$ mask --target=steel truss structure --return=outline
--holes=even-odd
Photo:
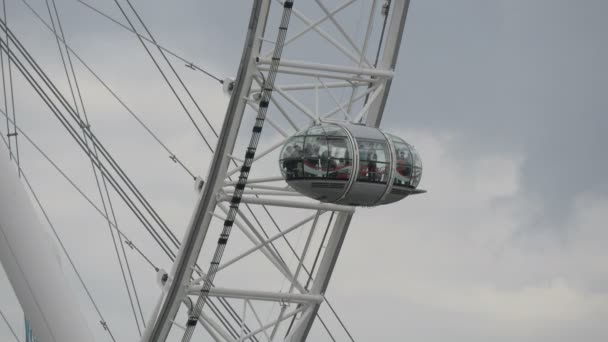
[[[222,81],[230,100],[207,176],[196,180],[197,202],[181,244],[163,221],[80,117],[77,103],[74,109],[7,26],[5,17],[0,23],[4,35],[0,40],[1,49],[60,121],[91,160],[92,165],[125,202],[174,263],[171,269],[157,271],[161,294],[141,337],[142,342],[187,341],[203,336],[216,342],[317,340],[328,335],[331,340],[354,340],[328,299],[328,287],[355,212],[355,207],[315,201],[300,194],[286,184],[277,166],[279,151],[289,137],[314,123],[334,121],[379,127],[390,90],[410,0],[317,0],[308,2],[305,11],[299,8],[300,0],[254,0],[239,68],[235,78]],[[43,229],[36,223],[25,194],[18,186],[21,169],[11,178],[3,176],[10,169],[8,162],[0,165],[3,169],[2,188],[16,194],[23,211],[12,211],[6,196],[0,199],[0,220],[0,256],[25,311],[41,338],[70,341],[93,341],[92,337],[61,279],[50,249],[36,247],[42,236],[31,239],[22,227],[29,227],[40,235]],[[5,107],[9,139],[7,146],[11,155],[10,138],[16,139],[18,130],[13,109],[12,121]],[[121,9],[132,29],[114,21],[136,34],[152,58],[143,39],[162,50],[146,27],[149,38],[140,36]],[[59,50],[77,56],[53,27]],[[105,211],[110,230],[122,234]],[[169,245],[154,228],[155,221],[169,239]],[[339,337],[328,326],[344,328]],[[36,263],[37,253],[43,253],[45,259]],[[54,296],[35,297],[49,290]],[[163,145],[175,163],[178,158]],[[222,306],[205,305],[217,300]],[[101,325],[109,332],[105,320],[101,318]],[[140,323],[131,300],[138,328]],[[193,179],[194,174],[180,163]],[[144,23],[127,0],[137,18]],[[210,150],[210,145],[198,130]]]
[[[354,207],[315,202],[300,195],[285,185],[276,165],[276,155],[286,138],[313,122],[335,120],[379,126],[390,89],[409,4],[407,0],[383,1],[346,0],[331,8],[323,0],[316,0],[320,19],[313,19],[299,10],[297,0],[291,9],[292,21],[278,68],[278,75],[272,89],[272,97],[263,97],[269,73],[272,69],[278,27],[273,27],[273,20],[291,1],[256,0],[253,4],[244,50],[236,79],[228,87],[231,97],[215,153],[173,268],[167,273],[160,274],[162,294],[141,340],[145,342],[172,340],[191,324],[194,316],[213,341],[305,341],[327,300],[325,294],[355,211]],[[193,298],[200,296],[205,284],[213,282],[205,295],[210,298],[224,298],[242,309],[239,328],[229,332],[205,309],[193,316]],[[253,124],[248,112],[258,113],[260,106],[268,106],[267,127],[250,166],[251,174],[245,185],[231,178],[240,171],[251,152],[240,140]],[[230,250],[231,244],[218,235],[221,222],[227,220],[235,192],[244,191],[239,202],[250,208],[249,213],[241,206],[232,222],[249,246],[243,250]],[[227,245],[227,258],[217,262],[213,275],[203,273],[198,266],[212,259],[206,254],[218,243]],[[341,13],[358,4],[368,12],[363,21],[354,23],[355,30],[349,30],[353,23],[345,21]],[[275,273],[247,268],[247,259],[260,257]],[[236,281],[226,273],[231,269],[248,270],[251,282]],[[275,291],[255,277],[271,279],[283,285]],[[251,209],[268,214],[269,219],[262,222],[254,215]],[[296,246],[288,238],[299,234],[301,238]],[[308,51],[295,48],[301,40]],[[356,31],[363,35],[362,43],[357,43]],[[286,258],[287,252],[295,255],[290,261]],[[277,232],[268,233],[274,225]]]

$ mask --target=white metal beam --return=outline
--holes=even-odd
[[[282,59],[280,63],[279,72],[282,67],[316,71],[324,71],[334,73],[338,73],[349,74],[355,76],[363,76],[387,78],[392,78],[394,74],[391,70],[387,70],[372,68],[356,67],[340,65],[334,65],[301,61]],[[270,65],[272,61],[268,58],[261,58],[258,63],[260,65]]]
[[[303,304],[320,303],[324,300],[322,295],[302,294],[294,293],[274,292],[250,290],[234,289],[215,287],[210,290],[209,297],[220,297],[238,299],[244,299],[275,302],[286,303],[294,303]],[[202,287],[202,285],[193,285],[187,287],[187,293],[190,295],[195,295],[199,294]]]
[[[312,284],[311,293],[323,295],[326,291],[342,245],[346,236],[352,217],[352,213],[343,212],[338,214],[319,267]],[[378,69],[387,70],[393,70],[395,66],[409,5],[409,0],[392,1],[393,7],[390,12],[391,16],[387,29],[387,36],[384,46],[382,63],[378,64]],[[296,322],[285,340],[291,342],[302,342],[306,340],[319,309],[320,303],[309,307]],[[373,102],[369,109],[366,119],[366,125],[375,127],[379,126],[390,87],[391,77],[382,81],[383,90]]]
[[[277,319],[248,334],[248,335],[244,336],[245,339],[256,335],[265,330],[270,328],[271,327],[276,327],[278,323],[298,314],[310,307],[308,306],[302,306],[292,311],[287,314],[282,315]],[[271,338],[272,340],[272,335]]]
[[[344,46],[324,30],[316,26],[312,28],[323,38],[331,44],[338,50],[354,62],[358,64],[359,62],[359,51],[353,52]],[[307,25],[311,26],[314,25],[314,22],[298,10],[294,9],[292,13]],[[368,61],[364,61],[366,66],[370,67],[371,65]],[[284,2],[280,0],[275,0],[281,4]]]
[[[248,96],[256,69],[255,64],[255,56],[259,54],[262,41],[256,38],[264,35],[270,4],[270,0],[254,0],[245,45],[234,87],[216,149],[205,185],[199,196],[199,200],[174,264],[171,273],[172,282],[168,290],[162,294],[162,304],[156,316],[152,318],[154,324],[149,325],[144,332],[141,341],[150,342],[165,342],[173,324],[171,323],[175,318],[181,304],[181,300],[186,297],[185,288],[191,277],[209,226],[216,203],[216,195],[223,185],[230,158],[228,156],[232,154],[246,105],[246,97]]]
[[[306,33],[314,29],[319,25],[325,21],[329,19],[333,19],[333,16],[357,0],[348,0],[343,3],[331,11],[326,11],[326,16],[316,21],[317,22],[307,24],[307,27],[286,40],[283,46],[286,46]],[[265,56],[270,57],[272,54],[272,52],[268,52]]]
[[[276,240],[299,228],[306,223],[314,219],[318,215],[316,214],[303,220],[284,230],[280,233],[270,238],[263,241],[249,249],[243,253],[221,265],[218,269],[218,271],[224,269],[245,257],[258,250],[270,244]]]
[[[378,82],[375,79],[349,75],[338,73],[317,71],[313,71],[299,68],[294,68],[282,67],[278,69],[279,73],[283,74],[287,74],[303,76],[314,78],[320,77],[330,79],[343,80],[349,82],[356,82],[368,84],[374,83]],[[269,71],[269,66],[265,65],[259,65],[257,70],[264,71]]]
[[[300,83],[298,84],[285,84],[279,86],[285,91],[293,91],[310,90],[314,89],[317,85],[317,83]],[[361,86],[361,84],[357,82],[336,81],[336,82],[325,82],[325,88],[349,88],[355,86]],[[252,91],[253,93],[261,91],[259,88],[254,88]]]
[[[356,207],[335,204],[316,202],[312,202],[294,201],[260,198],[248,196],[243,196],[241,202],[244,203],[282,207],[288,207],[302,209],[322,210],[329,211],[334,211],[350,213],[354,213]],[[229,202],[232,198],[225,194],[217,196],[219,201]]]
[[[289,281],[296,284],[296,287],[301,293],[305,292],[304,288],[295,278],[289,269],[287,265],[284,264],[280,258],[270,246],[266,245],[261,250],[262,252],[284,277]],[[257,231],[253,225],[241,212],[234,223],[255,246],[265,239]],[[221,203],[217,206],[226,213],[228,212],[227,208]],[[242,225],[246,225],[249,230],[245,229],[246,227]]]

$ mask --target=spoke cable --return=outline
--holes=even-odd
[[[214,135],[218,136],[218,134],[211,123],[206,116],[184,82],[171,63],[164,52],[159,46],[156,41],[154,37],[132,4],[130,0],[125,0],[143,27],[165,61],[170,68],[177,79],[186,92],[188,96],[191,100],[207,124],[212,131]]]
[[[25,0],[21,0],[33,15],[42,23],[44,27],[61,40],[63,44],[72,54],[110,94],[140,125],[169,155],[169,158],[174,162],[178,164],[194,179],[196,179],[196,177],[193,173],[162,141],[157,134],[153,132],[140,116],[135,113],[101,78],[64,40],[56,34],[51,27],[31,5]]]
[[[62,250],[75,273],[80,283],[85,291],[97,314],[100,320],[99,322],[103,329],[107,331],[112,341],[116,342],[107,322],[102,314],[89,289],[83,279],[70,254],[64,244],[49,216],[38,196],[36,192],[33,188],[28,178],[23,170],[21,170],[22,177],[26,185],[50,228],[58,242],[59,245]],[[7,141],[2,137],[4,144],[8,146]]]
[[[124,234],[124,232],[117,227],[104,213],[82,189],[54,162],[47,153],[43,150],[31,139],[27,133],[22,130],[18,125],[17,127],[18,131],[34,149],[36,149],[39,154],[41,154],[46,161],[76,190],[113,228],[119,234],[125,239],[125,244],[126,244],[137,252],[156,272],[160,269]],[[6,114],[0,110],[0,114],[6,117]]]
[[[255,124],[252,129],[252,134],[250,140],[241,170],[238,183],[235,188],[228,213],[226,218],[222,232],[218,240],[217,247],[209,267],[195,306],[190,314],[186,324],[186,330],[182,338],[182,342],[189,342],[192,337],[202,310],[207,301],[214,279],[216,275],[232,229],[247,181],[264,124],[278,69],[293,6],[293,0],[287,0],[284,5],[282,17],[272,59],[270,70],[262,91],[262,96]]]
[[[219,136],[217,132],[200,107],[185,84],[168,59],[158,44],[142,19],[134,7],[129,0],[127,0],[127,3],[150,38],[155,46],[156,45],[163,58],[168,65],[179,82],[209,127],[216,138]],[[153,56],[143,40],[141,35],[138,34],[133,24],[124,10],[117,0],[114,0],[123,15],[131,27],[133,32],[136,33],[139,40],[142,45],[173,92],[201,135],[209,150],[213,153],[214,150],[195,123],[179,96]],[[241,322],[238,315],[232,306],[227,301],[225,298],[220,298],[220,301],[233,319],[241,326]],[[250,332],[249,328],[245,326],[245,331]],[[257,338],[252,338],[257,342]]]
[[[134,112],[129,108],[95,72],[69,47],[65,41],[62,41],[64,45],[85,67],[112,95],[138,122],[169,154],[172,160],[177,163],[193,178],[195,178],[192,173],[162,142]],[[28,8],[41,22],[44,26],[57,36],[44,20],[26,0],[21,0]],[[194,64],[187,61],[169,50],[168,50],[133,31],[129,30],[144,39],[154,44],[160,49],[181,60],[192,65]],[[82,1],[77,0],[93,10],[113,21],[123,27],[128,29],[126,26],[111,18]],[[264,234],[268,237],[268,235],[260,222],[248,204],[247,207]],[[267,214],[271,219],[273,223],[280,232],[278,225],[268,210],[265,205],[263,207]],[[132,248],[135,246],[130,245],[131,241],[127,240],[126,243]],[[135,247],[137,251],[145,258],[145,256]],[[149,264],[156,268],[149,260],[147,260]],[[333,312],[339,320],[339,318],[333,309],[331,308]],[[166,251],[165,252],[169,255],[170,259],[174,259]],[[288,245],[290,245],[288,240],[284,237]],[[208,145],[208,146],[212,152],[214,150]],[[231,311],[236,314],[233,308]],[[276,250],[274,244],[272,247]],[[293,253],[293,247],[290,246]],[[330,305],[328,301],[326,300],[327,304]],[[200,70],[195,64],[194,66]],[[304,268],[307,273],[309,272]]]
[[[78,144],[86,153],[90,153],[85,147],[82,138],[77,134],[75,129],[67,120],[48,95],[36,81],[30,73],[12,51],[9,56],[16,64],[20,71],[33,88]],[[119,195],[161,247],[173,262],[175,258],[175,254],[153,228],[145,216],[140,212],[138,207],[134,204],[128,195],[120,186],[105,167],[99,160],[94,159],[103,176],[107,178],[110,183]],[[42,80],[45,84],[57,98],[79,126],[85,125],[75,115],[71,107],[36,63],[25,49],[21,46],[19,42],[9,29],[9,37],[17,46],[19,51]],[[156,214],[143,197],[132,184],[128,178],[88,128],[85,132],[93,143],[97,144],[103,157],[107,160],[118,175],[135,194],[148,212],[152,215]],[[226,299],[222,298],[220,302],[232,315],[236,312],[230,307]],[[165,230],[173,243],[178,248],[179,244],[173,233]],[[0,39],[2,50],[7,51],[6,42],[2,39]],[[153,218],[163,229],[163,224],[158,222],[158,218],[153,216]],[[0,20],[0,24],[5,27],[4,22]],[[231,327],[225,325],[229,331]],[[210,303],[211,307],[216,305]]]
[[[12,151],[11,137],[15,139],[15,155],[9,153],[9,159],[16,158],[17,164],[20,165],[20,157],[18,141],[18,134],[14,123],[12,132],[7,118],[6,126],[7,128],[7,138],[9,145],[8,147],[10,153]],[[8,84],[10,97],[12,117],[14,122],[16,123],[16,116],[14,96],[14,92],[12,70],[12,64],[10,59],[7,59],[8,79]],[[7,84],[6,79],[3,53],[0,52],[0,61],[2,65],[2,76],[4,99],[4,104],[5,112],[9,114],[8,100],[9,102],[9,96],[7,96]],[[4,0],[2,2],[4,22],[8,22],[7,18],[6,1]],[[5,38],[9,34],[4,30]],[[10,52],[10,44],[6,46]],[[20,177],[20,170],[19,175]]]
[[[110,165],[113,170],[135,196],[144,208],[152,218],[160,227],[174,245],[178,247],[179,243],[175,236],[130,179],[93,133],[89,126],[85,131],[86,136],[96,145],[104,158]],[[9,29],[8,28],[9,37],[37,74],[72,118],[81,127],[86,125],[78,117],[74,110],[53,83]],[[84,145],[82,140],[75,131],[75,129],[67,120],[62,113],[32,77],[12,51],[10,57],[15,61],[19,63],[19,68],[28,81],[45,101],[50,108],[63,125],[68,129],[73,137],[79,144],[86,154],[88,151]],[[101,164],[104,169],[104,173],[108,173],[104,166]],[[4,44],[3,49],[7,50]],[[4,21],[1,25],[5,26]]]
[[[7,319],[2,310],[0,308],[0,315],[7,326],[15,339],[17,342],[21,342],[17,335],[16,335],[15,331],[10,323]],[[3,140],[5,139],[3,138],[2,138]]]
[[[61,123],[67,130],[81,148],[87,153],[89,152],[85,147],[81,137],[76,133],[76,129],[70,124],[50,98],[33,78],[33,77],[11,50],[10,56],[26,79]],[[116,180],[111,175],[105,166],[95,161],[101,167],[102,175],[107,177],[111,184],[128,206],[134,213],[159,244],[164,249],[171,253],[166,244],[160,237],[151,224],[124,190],[120,186]],[[128,179],[124,174],[119,171],[123,171],[118,167],[118,171],[115,161],[108,154],[102,145],[100,149],[106,160],[113,162],[112,166],[119,176],[137,196],[137,192],[132,190],[134,185],[129,186]],[[99,143],[89,129],[85,132],[94,143]],[[42,76],[46,84],[50,87],[52,91],[57,91],[47,82],[50,82]],[[30,56],[22,51],[27,60],[31,62]],[[6,50],[5,41],[0,39],[2,42],[2,49]],[[145,208],[147,212],[153,211],[149,205]],[[0,25],[4,23],[0,19]],[[137,198],[142,202],[141,197]],[[80,121],[78,125],[83,125]],[[145,199],[142,203],[146,204]],[[21,46],[17,44],[18,49]],[[35,71],[40,72],[37,68]]]
[[[117,232],[125,239],[125,243],[134,250],[158,273],[159,268],[113,223],[108,216],[103,213],[102,209],[98,208],[95,204],[75,183],[28,135],[17,126],[18,131],[58,172],[62,177],[66,179],[73,188],[99,213],[108,223],[112,225]],[[217,304],[213,301],[209,301],[210,308],[219,319],[223,326],[229,331],[231,331],[231,335],[236,338],[238,336],[235,329],[229,325],[228,321],[222,312],[218,309]],[[228,312],[232,311],[231,316],[237,313],[230,307],[226,306],[230,304],[223,298],[220,298],[220,303]],[[170,254],[165,250],[163,249],[171,261],[174,261],[174,254]],[[200,275],[203,273],[196,268],[196,272]],[[0,110],[0,115],[8,116]]]
[[[145,327],[145,320],[129,262],[122,238],[118,233],[118,243],[111,225],[108,225],[109,230],[117,257],[123,279],[138,330],[141,337],[141,331],[135,307],[138,307],[143,326]],[[86,127],[90,127],[89,120],[73,65],[69,50],[65,48],[65,52],[70,69],[74,87],[73,87],[63,53],[62,47],[57,30],[54,24],[53,15],[49,4],[49,0],[46,0],[47,7],[51,21],[64,68],[74,103],[75,109],[80,119],[82,119],[79,110],[75,94],[75,90],[78,97],[81,111],[84,117],[85,126],[82,127],[83,135],[86,147],[90,150],[89,144],[85,132]],[[106,216],[108,216],[108,207],[112,218],[115,225],[118,226],[118,223],[106,180],[102,176],[101,183],[94,163],[91,159],[92,170]],[[62,42],[67,42],[55,0],[52,0],[52,3]],[[96,159],[99,159],[97,148],[94,144],[92,153]],[[132,296],[127,279],[128,274],[133,293]],[[123,266],[118,246],[119,245],[125,265]]]
[[[131,28],[127,26],[90,4],[84,1],[80,0],[75,0],[78,2],[105,18],[130,32],[140,37],[150,43],[156,46],[172,56],[176,58],[184,63],[186,67],[199,71],[222,84],[225,82],[218,77],[206,70],[192,62],[187,60],[174,52],[158,44],[154,41],[149,38],[142,35],[135,31]]]
[[[197,131],[207,147],[211,148],[209,141],[205,137],[201,129],[196,122],[194,118],[177,92],[160,66],[147,46],[139,34],[137,37],[140,42],[158,70],[174,95],[196,130]],[[137,32],[135,27],[122,7],[118,1],[119,0],[114,0],[121,12],[126,19],[133,30],[133,31]]]

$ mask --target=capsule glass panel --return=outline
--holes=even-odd
[[[287,180],[301,178],[303,175],[303,164],[302,164],[304,140],[304,136],[294,136],[289,139],[284,146],[281,153],[280,166],[283,177]]]
[[[422,164],[419,156],[413,146],[408,144],[400,138],[390,135],[392,141],[395,148],[395,171],[394,186],[403,186],[412,188],[416,188],[421,179],[422,169]]]
[[[328,153],[327,144],[327,138],[323,135],[306,135],[304,142],[304,156],[303,160],[304,172],[304,178],[327,178],[327,162],[323,163],[322,164],[321,157],[323,155],[326,162]]]
[[[377,128],[357,124],[339,123],[324,123],[313,125],[299,132],[287,141],[281,152],[279,162],[283,177],[292,188],[305,196],[324,202],[362,206],[370,206],[395,202],[409,195],[422,192],[415,189],[421,179],[422,165],[419,157],[413,147],[398,137],[387,135]]]
[[[413,163],[414,164],[412,178],[410,186],[414,188],[416,188],[419,184],[421,180],[422,172],[422,164],[421,159],[419,155],[413,146],[410,146]]]
[[[388,178],[390,163],[389,151],[386,142],[382,141],[362,139],[357,139],[359,151],[359,171],[357,181],[363,182],[378,183],[386,184]]]
[[[335,180],[349,181],[352,171],[352,148],[346,135],[341,136],[327,136],[329,156],[327,161],[328,165],[328,178]]]
[[[280,162],[281,169],[283,176],[287,179],[319,179],[328,178],[338,180],[349,180],[352,169],[352,148],[347,135],[343,128],[333,125],[315,125],[298,133],[298,134],[287,141],[281,153]]]
[[[392,141],[395,149],[395,175],[394,179],[393,184],[397,186],[411,186],[414,162],[412,153],[411,152],[411,146],[401,139],[392,135],[389,135]]]

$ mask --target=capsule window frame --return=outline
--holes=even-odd
[[[295,135],[290,138],[286,141],[285,146],[281,151],[279,162],[280,169],[283,177],[290,180],[297,179],[302,179],[301,177],[295,176],[288,177],[284,165],[284,161],[294,161],[296,164],[296,166],[290,170],[293,172],[294,171],[298,174],[303,174],[303,165],[304,147],[305,137],[302,135]],[[289,145],[288,144],[292,143],[294,147],[298,144],[293,142],[297,140],[297,139],[301,139],[301,146],[300,144],[301,155],[300,157],[284,158],[284,153],[286,149]]]
[[[281,173],[285,179],[294,180],[327,179],[327,180],[348,182],[353,175],[354,153],[354,149],[345,128],[338,125],[315,125],[299,132],[295,135],[287,140],[285,146],[281,151],[279,162]],[[299,165],[291,171],[296,171],[295,176],[291,175],[288,178],[285,164],[290,158],[285,158],[285,150],[290,142],[294,147],[299,144],[301,151],[301,156],[293,159]],[[332,140],[337,141],[341,141],[344,146],[345,152],[347,152],[352,156],[350,158],[336,157],[331,153],[333,148],[339,145],[330,144]],[[322,143],[316,145],[321,147],[317,156],[313,155],[311,151],[307,151],[307,140],[314,137]],[[318,157],[318,164],[312,168],[323,173],[320,177],[306,171],[306,164],[307,160],[311,160]],[[341,172],[336,168],[329,167],[333,161],[341,162],[346,168],[350,167],[347,172]],[[324,165],[322,155],[326,150],[328,157]],[[293,142],[297,139],[302,139],[298,142]],[[346,177],[342,176],[346,173]]]
[[[392,164],[391,150],[387,140],[370,139],[362,138],[355,138],[355,141],[358,147],[359,160],[357,173],[356,176],[356,181],[361,183],[384,184],[388,184],[390,176],[390,168]],[[362,152],[360,149],[361,144],[365,144],[366,143],[378,144],[383,145],[383,149],[373,149],[377,155],[378,151],[383,151],[384,159],[383,161],[375,160],[375,168],[378,169],[378,164],[384,165],[384,171],[380,174],[379,181],[370,179],[370,161],[368,155],[366,158],[362,158]],[[378,171],[375,171],[374,179],[378,176]],[[364,170],[363,162],[367,163],[366,169]],[[361,176],[363,172],[365,172],[365,176]]]

